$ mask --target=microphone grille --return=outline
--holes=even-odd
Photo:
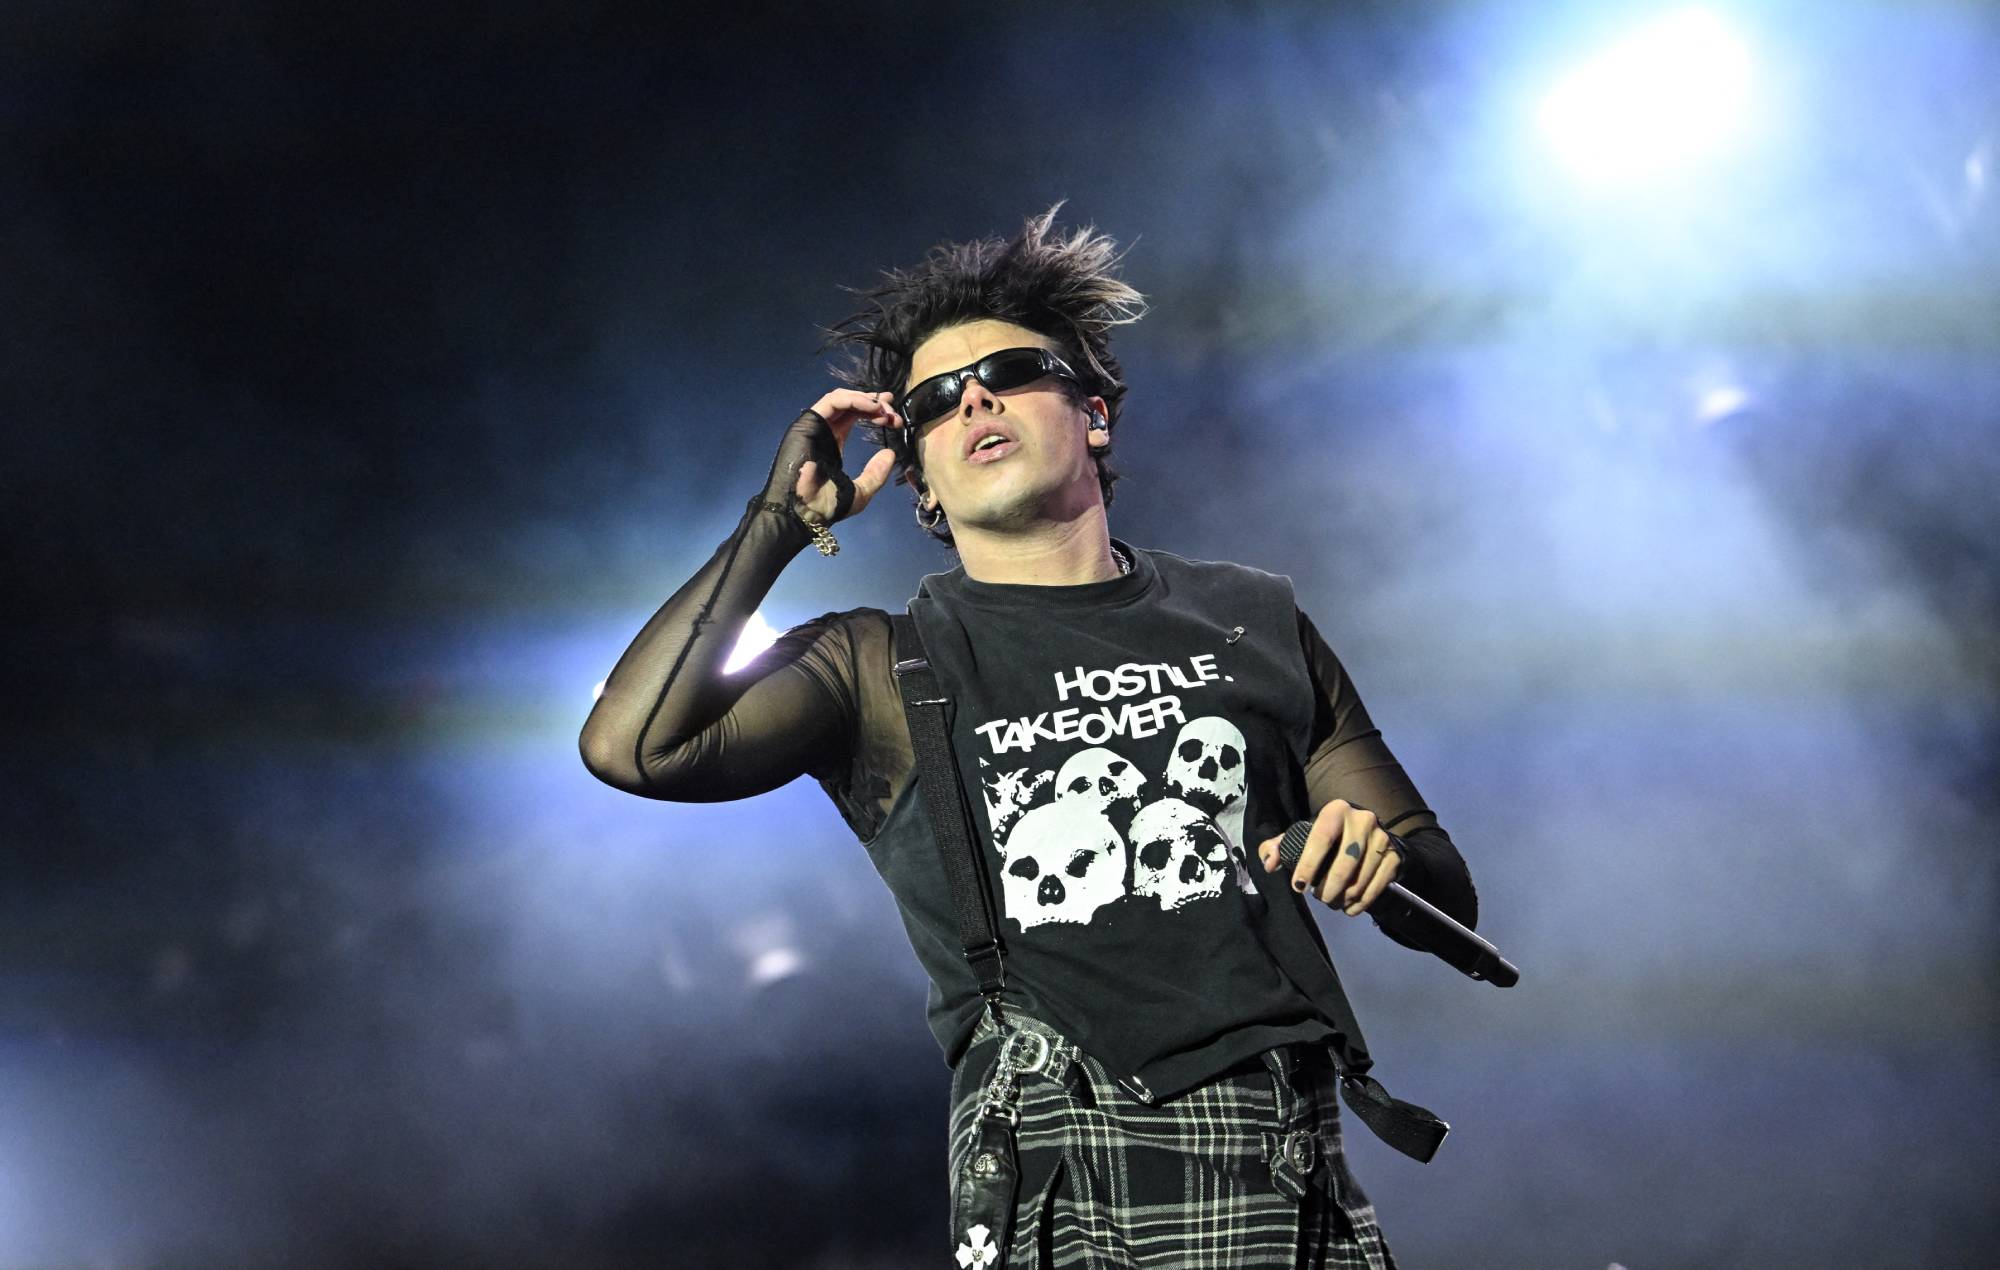
[[[1286,831],[1279,844],[1280,859],[1287,864],[1295,864],[1302,856],[1305,844],[1311,830],[1313,821],[1301,820],[1292,824]]]

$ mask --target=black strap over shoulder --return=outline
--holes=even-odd
[[[925,653],[914,618],[907,614],[890,614],[896,658],[895,671],[912,742],[919,789],[950,886],[964,953],[977,979],[981,994],[998,1021],[998,998],[1005,982],[1003,949],[997,935],[990,896],[976,843],[977,835],[951,748],[948,701]]]

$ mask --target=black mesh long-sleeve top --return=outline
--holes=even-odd
[[[1280,578],[1235,566],[1190,561],[1120,544],[1135,566],[1130,576],[1075,587],[980,584],[959,569],[927,578],[912,605],[928,654],[954,696],[953,745],[1003,912],[1010,998],[1075,1039],[1147,1097],[1166,1097],[1270,1045],[1334,1036],[1336,1022],[1318,1005],[1333,974],[1312,922],[1276,922],[1275,906],[1305,912],[1284,871],[1264,875],[1254,845],[1337,797],[1372,810],[1406,848],[1400,881],[1469,926],[1477,920],[1476,896],[1464,861],[1375,729],[1349,677]],[[913,788],[914,759],[893,670],[891,623],[880,609],[831,613],[791,629],[743,670],[722,671],[740,633],[782,569],[811,539],[784,504],[760,497],[713,556],[645,625],[609,676],[581,737],[585,764],[603,781],[638,795],[685,802],[751,797],[809,772],[825,789],[895,894],[914,948],[931,975],[930,1023],[949,1062],[964,1052],[980,1003],[959,949],[946,881]]]

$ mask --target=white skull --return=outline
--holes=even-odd
[[[1238,883],[1247,894],[1256,894],[1249,869],[1247,846],[1242,840],[1247,749],[1241,732],[1229,721],[1218,716],[1203,716],[1187,722],[1178,732],[1166,772],[1166,786],[1177,796],[1211,814],[1233,848],[1232,858]]]
[[[1218,716],[1202,716],[1188,722],[1178,731],[1164,779],[1173,794],[1213,815],[1243,797],[1245,786],[1245,743],[1242,733],[1229,721]]]
[[[1088,923],[1097,909],[1124,896],[1124,841],[1111,821],[1091,803],[1071,798],[1046,804],[1026,812],[1014,826],[1001,852],[1004,911],[1024,929],[1051,922]]]
[[[1155,898],[1164,909],[1178,909],[1196,900],[1220,895],[1233,850],[1221,828],[1202,810],[1179,799],[1165,799],[1146,806],[1134,820],[1131,829],[1133,852],[1133,894]]]
[[[1071,756],[1057,773],[1055,787],[1057,799],[1079,799],[1103,812],[1117,824],[1128,823],[1140,806],[1140,790],[1147,781],[1137,766],[1108,748],[1094,747]]]

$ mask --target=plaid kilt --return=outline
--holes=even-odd
[[[1149,1107],[1132,1096],[1097,1062],[1041,1023],[1009,1010],[1008,1024],[1040,1033],[1051,1042],[1043,1069],[1020,1076],[1017,1142],[1020,1178],[1004,1270],[1092,1269],[1215,1270],[1342,1267],[1390,1270],[1395,1266],[1367,1198],[1347,1168],[1342,1150],[1336,1072],[1324,1047],[1293,1045],[1265,1052],[1170,1100]],[[1001,1048],[1001,1034],[985,1015],[953,1074],[948,1176],[956,1183],[967,1163],[978,1107]],[[993,1264],[955,1234],[957,1265]],[[960,1231],[960,1213],[952,1212],[952,1232]]]

